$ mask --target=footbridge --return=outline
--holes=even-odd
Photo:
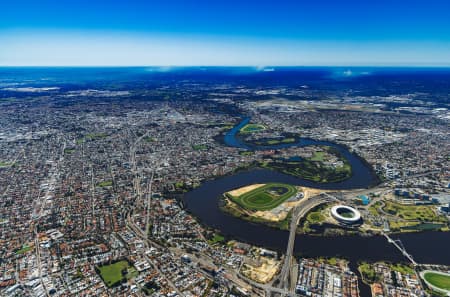
[[[388,241],[390,243],[394,245],[414,266],[420,265],[413,259],[412,255],[407,252],[404,246],[401,241],[402,240],[396,239],[397,240],[392,239],[389,235],[384,232],[382,233]]]

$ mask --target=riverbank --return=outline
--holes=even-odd
[[[251,184],[275,182],[320,186],[285,175],[271,171],[259,169],[255,169],[204,182],[201,186],[185,194],[182,200],[187,210],[204,225],[220,231],[220,233],[228,237],[259,246],[265,247],[283,252],[287,244],[288,232],[269,227],[261,224],[257,224],[234,217],[222,211],[218,205],[223,193]],[[320,256],[332,257],[340,255],[350,260],[365,260],[370,261],[387,260],[396,262],[405,260],[402,255],[382,236],[361,237],[356,235],[348,236],[315,236],[299,234],[296,241],[295,251],[297,255]],[[400,238],[407,249],[414,256],[417,261],[425,263],[450,264],[450,254],[446,252],[446,247],[450,246],[450,236],[446,233],[430,231],[419,233],[411,233],[395,235],[395,238]],[[435,242],[431,247],[428,242]],[[325,188],[331,185],[320,185]]]

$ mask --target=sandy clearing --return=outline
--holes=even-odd
[[[250,185],[233,190],[228,192],[231,196],[237,197],[260,187],[265,185],[267,184],[253,184],[251,185]]]
[[[259,283],[263,283],[263,284],[267,283],[274,278],[274,277],[279,270],[280,262],[273,259],[263,257],[259,257],[256,261],[255,266],[250,263],[244,263],[242,269],[242,273],[247,277]]]

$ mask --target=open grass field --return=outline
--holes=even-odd
[[[323,162],[324,160],[325,153],[321,151],[316,151],[318,152],[314,152],[313,156],[310,158],[309,159],[309,160],[314,161],[316,161]]]
[[[261,211],[270,210],[274,208],[282,203],[289,198],[297,193],[297,189],[292,185],[277,183],[269,183],[255,189],[238,196],[234,196],[227,192],[227,195],[231,200],[239,205],[244,208],[250,210],[256,210]]]
[[[201,144],[197,144],[192,146],[193,150],[199,151],[202,150],[206,150],[208,148],[207,145]]]
[[[447,219],[446,217],[435,212],[432,205],[405,205],[392,201],[384,200],[384,202],[377,201],[368,208],[369,212],[375,216],[383,215],[383,211],[393,216],[394,217],[387,217],[391,231],[396,232],[414,232],[432,230],[437,230],[446,231],[447,225]],[[384,210],[380,212],[380,207]]]
[[[75,152],[75,149],[66,148],[65,150],[64,148],[64,154],[71,154]]]
[[[292,143],[296,141],[296,139],[292,137],[291,138],[275,139],[269,140],[267,143],[270,145],[278,144],[283,143]]]
[[[412,268],[411,267],[411,266],[398,263],[396,264],[391,264],[390,266],[391,270],[400,272],[401,273],[405,274],[414,275],[415,273],[414,269]]]
[[[363,262],[359,264],[358,269],[362,277],[363,281],[370,284],[376,282],[378,282],[380,278],[379,276],[374,269],[374,268],[368,263]]]
[[[110,287],[120,282],[125,278],[130,278],[137,275],[137,271],[132,266],[131,268],[127,261],[124,260],[108,265],[98,267],[101,277],[107,286]],[[128,273],[126,275],[122,274],[123,269],[127,269]]]
[[[310,223],[315,224],[322,222],[324,220],[324,216],[319,212],[310,212],[307,217],[307,219]]]
[[[251,141],[249,142],[255,145],[262,146],[266,146],[284,144],[293,143],[297,141],[297,138],[293,137],[289,137],[285,138],[265,138],[257,140]]]
[[[439,273],[431,272],[425,272],[424,275],[425,280],[430,284],[440,289],[450,291],[450,275],[448,274]]]
[[[86,135],[85,138],[90,140],[101,139],[106,138],[108,135],[104,133],[90,133]]]
[[[279,159],[271,162],[261,163],[261,167],[282,172],[291,175],[316,182],[323,183],[335,182],[339,182],[344,180],[348,178],[352,175],[352,170],[350,165],[346,163],[344,166],[333,168],[322,166],[320,162],[317,162],[306,159],[302,159],[298,161],[293,161],[279,160]]]
[[[265,126],[260,124],[247,124],[241,128],[239,132],[242,133],[253,133],[265,130]]]
[[[26,253],[34,248],[27,245],[23,245],[22,248],[16,251],[16,254],[22,254]]]
[[[414,205],[405,205],[389,201],[386,201],[383,210],[388,213],[389,213],[405,220],[415,220],[433,222],[441,221],[446,218],[441,216],[437,215],[432,206],[418,205],[420,206]]]
[[[11,166],[11,163],[2,161],[0,161],[0,167],[6,167]]]
[[[214,234],[214,235],[209,241],[208,239],[208,243],[212,245],[214,244],[223,242],[225,239],[225,237],[219,234]]]
[[[112,186],[113,182],[112,184],[112,181],[103,181],[97,184],[99,185],[96,186],[101,187],[107,187]]]

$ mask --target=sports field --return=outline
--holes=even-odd
[[[133,266],[131,266],[127,261],[123,260],[109,265],[104,265],[97,268],[99,272],[101,277],[108,287],[114,286],[121,282],[122,280],[131,278],[137,276],[138,273]]]
[[[276,207],[297,193],[296,187],[287,184],[275,183],[269,183],[255,189],[238,196],[234,196],[229,193],[231,192],[225,193],[231,200],[239,205],[244,208],[250,210],[261,211],[270,210]]]

